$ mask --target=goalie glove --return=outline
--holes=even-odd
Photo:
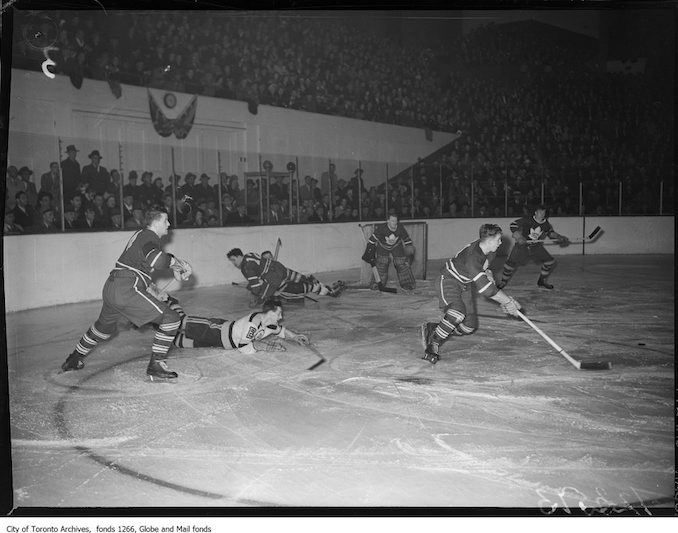
[[[508,296],[508,301],[500,305],[503,312],[509,315],[514,316],[518,316],[518,311],[522,308],[518,301],[512,297]]]
[[[172,264],[171,263],[170,267],[173,271],[174,278],[178,281],[187,281],[193,273],[191,265],[188,262],[175,257],[174,256]]]

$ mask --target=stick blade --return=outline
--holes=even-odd
[[[395,294],[397,293],[397,289],[387,287],[381,283],[378,285],[379,291],[388,293]]]
[[[313,370],[321,365],[327,361],[323,358],[309,367],[308,369],[307,367],[307,371],[309,371]]]
[[[579,367],[582,370],[610,370],[612,367],[612,363],[608,361],[581,361]]]
[[[597,226],[591,233],[588,237],[589,240],[593,239],[598,235],[602,228],[599,226]]]

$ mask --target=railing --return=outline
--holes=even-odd
[[[35,203],[32,223],[20,229],[15,226],[20,220],[11,221],[15,200],[9,196],[23,188],[8,178],[4,234],[132,230],[144,227],[143,212],[153,207],[165,209],[174,228],[315,223],[384,220],[388,212],[394,211],[403,219],[471,217],[478,218],[516,217],[532,213],[535,205],[546,204],[552,216],[615,215],[666,215],[674,213],[674,180],[628,182],[613,178],[574,183],[532,176],[526,180],[501,168],[465,166],[463,171],[451,164],[428,158],[411,165],[349,159],[330,159],[305,156],[293,157],[277,154],[254,155],[255,166],[241,154],[211,150],[194,162],[174,148],[165,149],[151,171],[147,171],[132,160],[141,158],[139,147],[109,142],[98,148],[113,177],[108,183],[84,183],[65,172],[63,181],[60,171],[52,182],[37,171],[34,176],[35,189],[28,194]],[[53,154],[64,154],[66,145],[77,144],[86,155],[92,148],[91,140],[51,140]],[[53,225],[43,224],[42,212],[53,212]],[[44,153],[45,147],[34,141],[33,153]],[[137,188],[133,189],[130,179],[136,173]],[[39,164],[49,168],[49,157]],[[503,176],[500,181],[486,176]],[[111,160],[117,168],[110,169]]]

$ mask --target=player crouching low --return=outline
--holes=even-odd
[[[479,231],[479,239],[467,245],[445,263],[441,270],[437,287],[440,308],[444,309],[444,315],[439,323],[426,323],[421,326],[422,343],[425,349],[423,358],[434,365],[439,359],[439,347],[451,336],[460,336],[474,334],[478,327],[478,318],[474,291],[499,303],[505,313],[516,316],[521,307],[517,301],[496,287],[489,265],[501,243],[502,231],[500,227],[494,224],[483,224]]]
[[[259,305],[272,296],[278,296],[287,298],[291,295],[316,294],[322,296],[326,295],[335,297],[340,295],[346,286],[343,282],[339,281],[330,286],[325,285],[311,275],[304,275],[288,268],[273,258],[270,252],[265,252],[261,255],[253,253],[244,254],[239,248],[233,248],[227,253],[227,257],[232,264],[241,270],[248,283],[247,288],[255,297],[255,305]]]
[[[254,312],[234,321],[218,318],[207,318],[186,314],[176,299],[169,297],[170,307],[182,317],[180,329],[174,340],[174,345],[183,348],[193,348],[212,347],[237,350],[242,353],[249,354],[257,352],[254,342],[261,341],[267,337],[274,335],[281,339],[291,340],[301,345],[309,345],[309,338],[305,335],[296,333],[280,324],[283,320],[283,307],[280,300],[273,298],[268,299],[264,302],[261,312]],[[285,351],[285,346],[278,342],[262,342],[265,351]]]

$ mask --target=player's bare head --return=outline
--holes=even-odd
[[[480,245],[485,253],[495,252],[501,244],[502,230],[497,224],[482,224],[479,230]]]
[[[543,205],[539,205],[535,207],[534,212],[535,218],[538,220],[542,220],[546,218],[547,211],[547,207]]]
[[[273,255],[271,251],[270,250],[266,250],[261,253],[261,257],[264,258],[269,259],[273,259]]]
[[[170,224],[168,220],[166,212],[154,209],[150,209],[145,214],[145,222],[146,226],[160,236],[166,235]]]
[[[389,228],[393,231],[396,229],[398,224],[399,218],[396,212],[394,211],[389,211],[389,214],[387,220],[387,224]]]
[[[269,298],[262,304],[262,312],[270,315],[271,319],[277,322],[281,322],[283,319],[283,308],[281,300],[277,298]]]
[[[244,258],[242,250],[238,248],[233,248],[226,254],[229,261],[235,266],[239,268]]]
[[[479,236],[481,241],[485,241],[489,238],[496,236],[497,234],[501,235],[502,231],[501,227],[495,224],[482,224],[479,230]]]

